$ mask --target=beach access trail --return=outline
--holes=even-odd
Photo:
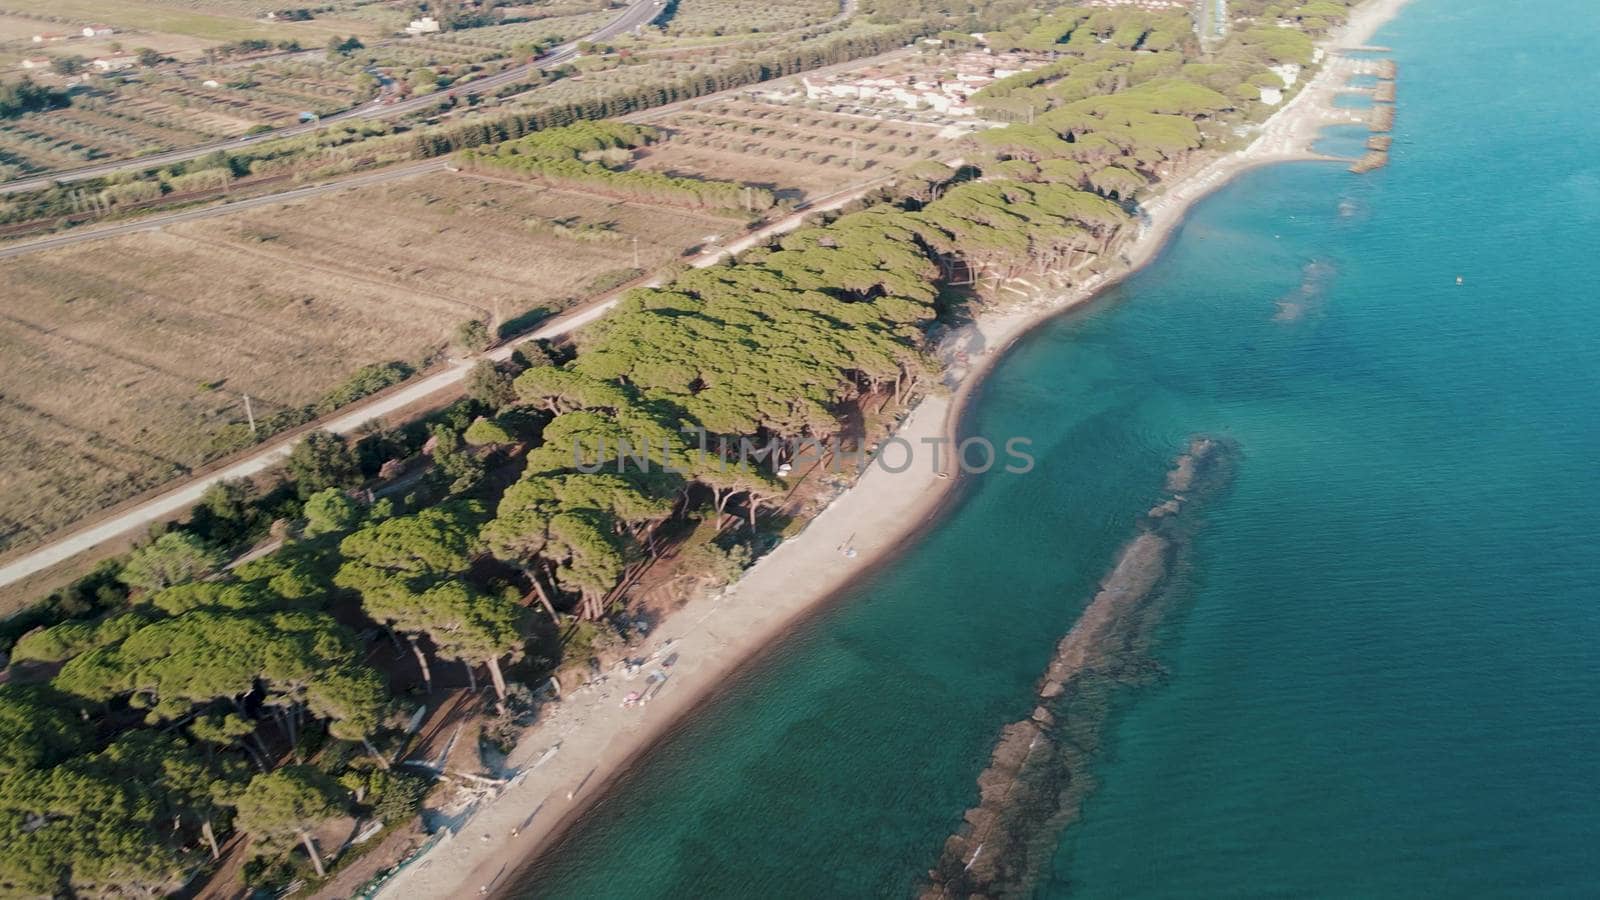
[[[911,466],[897,473],[875,465],[794,537],[784,542],[723,593],[697,597],[664,621],[633,655],[657,659],[676,654],[668,681],[648,706],[623,708],[624,696],[645,686],[646,665],[633,681],[613,673],[603,682],[569,693],[528,730],[506,763],[516,774],[500,795],[487,802],[422,857],[399,870],[376,894],[384,898],[456,897],[503,890],[519,865],[537,854],[573,822],[625,767],[726,684],[733,672],[917,534],[939,510],[958,481],[945,451],[935,467],[929,442],[956,437],[965,403],[990,367],[1019,335],[1053,316],[1082,304],[1155,257],[1192,204],[1241,172],[1273,162],[1329,159],[1309,150],[1323,126],[1349,120],[1331,101],[1351,72],[1336,51],[1360,47],[1406,0],[1367,0],[1340,31],[1322,43],[1326,65],[1263,125],[1250,145],[1170,183],[1143,206],[1147,222],[1125,250],[1129,263],[1115,274],[1095,277],[1071,290],[980,317],[965,340],[965,363],[946,372],[953,393],[923,398],[895,434],[916,450]]]

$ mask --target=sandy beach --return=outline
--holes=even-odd
[[[1356,10],[1347,26],[1321,45],[1328,55],[1314,77],[1261,127],[1249,146],[1170,182],[1142,204],[1148,219],[1124,250],[1128,263],[1064,292],[985,314],[958,337],[965,362],[946,371],[951,391],[924,398],[896,433],[915,450],[909,467],[897,473],[875,465],[794,537],[784,542],[724,592],[695,598],[665,621],[634,654],[659,660],[675,654],[669,679],[647,706],[622,707],[625,695],[645,689],[646,665],[633,680],[615,671],[602,682],[569,693],[528,730],[506,763],[517,776],[494,798],[468,814],[422,858],[406,866],[381,888],[380,897],[433,898],[465,896],[501,890],[520,864],[558,837],[630,762],[720,689],[734,672],[919,533],[949,499],[959,479],[945,457],[936,468],[929,442],[952,438],[959,432],[963,407],[988,370],[1013,341],[1048,318],[1079,306],[1154,258],[1192,204],[1245,170],[1278,161],[1323,159],[1309,149],[1323,126],[1351,122],[1350,110],[1334,109],[1331,98],[1347,81],[1352,65],[1332,51],[1361,46],[1406,0],[1371,0]]]

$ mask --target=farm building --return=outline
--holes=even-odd
[[[104,72],[117,71],[133,67],[137,62],[137,57],[126,53],[94,58],[91,64],[97,71]]]
[[[968,116],[976,114],[968,102],[971,96],[996,80],[1038,66],[1042,61],[1020,54],[995,54],[985,51],[974,51],[938,60],[932,68],[915,64],[908,70],[901,66],[892,71],[886,68],[867,68],[817,78],[803,77],[801,81],[808,100],[847,99],[884,102],[912,109],[929,109],[949,115]]]
[[[415,36],[439,32],[441,28],[440,23],[433,16],[423,16],[410,22],[405,30],[408,35]]]

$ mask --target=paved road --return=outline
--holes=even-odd
[[[166,519],[195,505],[208,487],[219,482],[254,476],[286,460],[302,433],[298,432],[272,440],[254,453],[219,470],[198,477],[102,521],[40,547],[0,566],[0,586],[9,585],[109,541],[148,527],[150,523]],[[453,360],[446,369],[356,405],[316,426],[340,434],[352,433],[371,420],[389,415],[457,386],[466,377],[477,358]],[[729,253],[738,253],[773,235],[791,232],[811,213],[838,208],[874,189],[891,176],[884,176],[852,189],[826,197],[802,210],[733,242],[705,251],[691,263],[698,268],[713,265]],[[526,338],[556,339],[607,315],[621,297],[613,294],[564,315],[536,330]],[[516,345],[508,344],[489,351],[483,357],[499,361],[510,358]],[[281,203],[287,196],[280,194],[261,200]],[[242,203],[220,208],[229,211],[242,207]],[[349,181],[337,183],[338,188],[351,185]]]
[[[0,194],[36,190],[54,183],[69,183],[102,176],[124,170],[143,170],[195,158],[220,149],[235,150],[258,143],[312,132],[330,123],[357,118],[372,119],[398,117],[439,104],[445,97],[479,94],[526,78],[537,70],[565,63],[577,56],[577,45],[583,41],[602,42],[648,23],[660,13],[659,0],[634,0],[618,18],[580,40],[561,45],[539,59],[443,92],[423,95],[386,106],[375,102],[324,118],[319,122],[293,126],[227,140],[198,145],[130,160],[120,160],[13,181],[0,184]]]

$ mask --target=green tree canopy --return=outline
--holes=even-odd
[[[197,537],[183,532],[168,532],[146,546],[133,551],[124,565],[120,577],[122,581],[132,587],[155,592],[179,584],[204,578],[221,566],[225,558],[223,554]]]
[[[360,587],[347,582],[346,570],[355,571],[355,567],[371,568],[404,580],[429,580],[465,571],[479,551],[477,532],[483,516],[482,506],[473,501],[443,504],[423,510],[417,514],[392,518],[354,532],[341,542],[340,551],[348,562],[340,574],[340,586]]]
[[[69,660],[52,682],[63,691],[96,701],[131,695],[149,709],[154,719],[172,719],[188,713],[193,706],[242,696],[262,686],[266,689],[269,702],[295,708],[304,702],[306,691],[320,680],[358,662],[358,647],[353,635],[326,614],[303,612],[265,613],[200,609],[144,627],[118,645],[99,648]]]
[[[81,752],[93,737],[93,730],[80,716],[72,700],[47,687],[38,685],[0,684],[0,778],[25,770],[45,768],[75,752]]]
[[[238,827],[258,840],[273,846],[291,840],[300,842],[307,852],[319,876],[326,873],[311,834],[317,827],[344,813],[346,792],[333,779],[313,767],[296,765],[284,767],[273,773],[257,775],[235,800]]]
[[[292,450],[287,465],[288,472],[302,500],[331,487],[350,487],[359,481],[360,473],[354,454],[344,438],[327,431],[317,430],[308,433]]]
[[[525,651],[527,610],[509,599],[476,591],[460,582],[446,582],[428,591],[420,598],[425,618],[423,624],[440,655],[467,663],[482,662],[488,666],[498,698],[504,702],[507,691],[499,660],[509,655],[516,662]]]
[[[304,533],[308,537],[345,531],[354,526],[360,519],[360,509],[342,489],[331,487],[308,496],[303,509],[307,522]]]

